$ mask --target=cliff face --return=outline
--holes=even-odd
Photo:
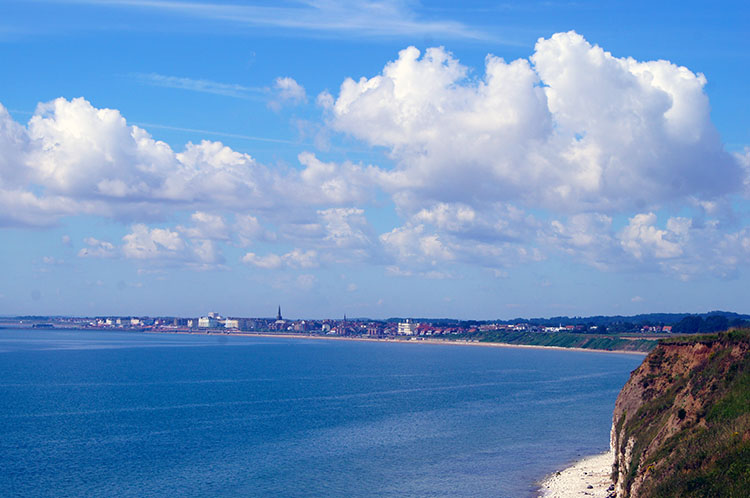
[[[612,444],[615,454],[613,477],[617,497],[688,496],[746,496],[750,487],[750,330],[743,330],[707,336],[662,341],[633,373],[617,399],[613,417]]]

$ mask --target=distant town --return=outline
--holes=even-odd
[[[211,312],[203,316],[195,317],[104,316],[96,317],[26,316],[0,318],[0,326],[14,326],[38,328],[73,328],[111,330],[132,330],[170,333],[221,333],[242,334],[265,333],[380,338],[456,338],[486,340],[508,333],[539,334],[582,334],[605,335],[640,334],[648,337],[677,333],[711,332],[736,327],[750,327],[750,316],[729,312],[717,311],[701,314],[649,314],[626,317],[617,316],[563,317],[485,321],[474,320],[390,318],[383,321],[361,318],[349,319],[344,315],[342,319],[284,319],[280,305],[274,318],[226,317],[217,312]]]

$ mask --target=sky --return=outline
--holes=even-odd
[[[487,319],[722,310],[750,313],[746,285],[750,269],[750,9],[745,2],[496,1],[337,0],[1,0],[0,17],[0,315],[177,315],[274,316],[278,305],[289,318],[388,317],[442,317]]]

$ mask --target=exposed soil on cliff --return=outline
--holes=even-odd
[[[633,373],[618,397],[614,411],[612,441],[615,452],[615,465],[613,473],[618,497],[687,496],[746,496],[750,487],[750,330],[739,330],[726,333],[661,341]]]

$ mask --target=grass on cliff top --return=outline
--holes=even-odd
[[[550,333],[505,331],[489,331],[469,336],[459,336],[459,338],[476,339],[482,342],[492,342],[521,345],[554,346],[558,347],[592,349],[614,351],[630,351],[647,352],[652,350],[657,344],[657,340],[643,339],[633,339],[610,336],[590,334],[560,332]]]
[[[659,344],[670,345],[701,344],[711,345],[718,342],[726,344],[739,343],[739,342],[750,343],[750,329],[733,329],[723,332],[708,334],[686,335],[671,337],[658,340]]]

